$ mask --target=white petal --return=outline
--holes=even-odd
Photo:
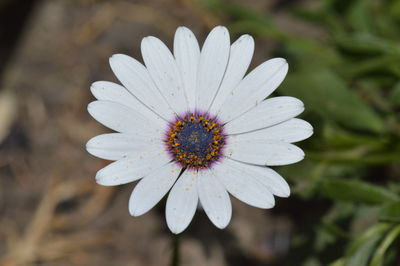
[[[222,106],[218,115],[221,120],[225,122],[228,122],[241,115],[256,106],[275,90],[280,85],[287,73],[288,69],[288,65],[285,59],[281,58],[275,58],[265,62],[250,72],[228,96]]]
[[[200,50],[199,45],[196,38],[190,29],[183,27],[179,27],[175,33],[174,44],[174,54],[178,68],[180,72],[182,77],[185,90],[187,97],[189,110],[195,110],[195,97],[197,77],[198,66],[200,55]]]
[[[106,81],[97,81],[91,84],[90,89],[94,97],[99,100],[105,100],[119,103],[128,107],[137,105],[138,101],[127,89],[120,85],[112,82]]]
[[[235,165],[232,160],[226,158],[223,162],[213,167],[213,172],[217,179],[224,185],[228,192],[241,201],[255,207],[267,209],[267,208],[271,208],[275,205],[275,201],[273,196],[269,189],[263,183],[258,181],[258,178],[252,175],[248,172]]]
[[[86,147],[87,151],[91,154],[97,157],[108,160],[118,160],[123,158],[130,154],[140,154],[144,151],[159,151],[164,149],[163,144],[161,139],[157,136],[137,136],[129,134],[121,133],[112,133],[108,134],[104,134],[94,137],[87,142]]]
[[[141,47],[142,55],[146,66],[152,78],[159,90],[165,98],[169,105],[178,115],[188,111],[188,107],[184,87],[181,76],[173,56],[170,51],[163,42],[156,38],[151,36],[142,39]]]
[[[176,234],[180,233],[187,228],[193,218],[197,208],[198,204],[197,181],[197,177],[198,173],[195,171],[186,170],[181,176],[171,190],[168,197],[166,205],[166,218],[167,224],[169,228],[172,232]]]
[[[313,133],[313,127],[307,122],[303,120],[295,118],[291,119],[276,125],[262,129],[245,133],[234,135],[228,137],[234,141],[239,141],[262,140],[275,140],[275,141],[291,143],[300,141],[309,138]]]
[[[197,183],[199,198],[202,206],[207,215],[212,222],[215,226],[221,229],[225,228],[229,223],[231,218],[232,210],[231,202],[228,194],[225,188],[216,177],[213,173],[211,168],[211,170],[205,170],[199,171],[198,176],[198,183]]]
[[[167,155],[165,151],[144,151],[140,153],[127,155],[126,158],[120,160],[112,163],[97,172],[96,177],[96,182],[101,185],[108,186],[112,186],[129,183],[139,179],[145,176],[154,170],[170,162],[170,159]]]
[[[234,141],[236,140],[229,138],[227,144],[225,155],[235,160],[236,160],[252,164],[274,166],[291,164],[300,161],[304,158],[304,153],[301,149],[294,145],[288,143],[265,140]]]
[[[290,194],[290,188],[286,181],[276,172],[270,168],[263,166],[252,165],[232,160],[226,157],[223,162],[215,167],[219,174],[216,174],[220,179],[230,193],[235,196],[234,192],[243,194],[241,196],[248,200],[248,204],[252,202],[256,202],[262,198],[265,199],[259,204],[265,204],[263,205],[273,207],[273,202],[269,201],[271,195],[259,195],[259,193],[264,193],[264,187],[273,194],[280,197],[288,197]],[[244,191],[239,191],[243,188],[249,186],[249,184],[258,184],[259,188],[250,187],[246,189],[253,191],[248,193]],[[225,172],[225,174],[220,174]],[[254,206],[257,206],[253,203]]]
[[[143,104],[124,87],[115,83],[106,81],[97,81],[92,84],[91,89],[92,94],[99,100],[103,100],[110,101],[122,104],[143,115],[153,122],[163,126],[166,122],[160,116]]]
[[[182,168],[175,163],[172,162],[162,167],[157,169],[146,176],[137,184],[132,193],[129,202],[129,211],[132,216],[139,216],[147,212],[153,207],[165,196],[172,186],[176,180]]]
[[[173,112],[152,80],[146,68],[139,62],[133,58],[122,54],[116,54],[109,59],[111,68],[116,76],[123,85],[141,102],[166,120],[170,120],[173,116]]]
[[[229,31],[224,26],[216,26],[209,34],[202,48],[200,58],[197,80],[196,97],[196,108],[201,111],[207,111],[209,108],[218,90],[224,75],[228,63],[230,47]]]
[[[88,111],[92,117],[105,126],[116,131],[126,133],[131,133],[145,136],[149,134],[153,135],[158,133],[161,136],[163,128],[161,128],[157,125],[148,120],[146,117],[139,113],[134,111],[128,107],[125,106],[118,103],[107,101],[93,101],[88,106]]]
[[[304,105],[301,101],[293,97],[284,96],[280,97],[276,97],[268,99],[262,102],[248,112],[226,124],[225,128],[228,134],[237,134],[247,132],[272,126],[280,123],[290,119],[298,115],[304,111]]]
[[[254,51],[254,40],[251,36],[246,34],[241,36],[238,40],[233,43],[230,49],[230,54],[228,63],[226,71],[220,87],[218,92],[210,108],[210,113],[217,114],[227,97],[239,83],[243,78],[250,64]]]

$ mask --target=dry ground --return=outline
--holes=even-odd
[[[0,139],[4,135],[0,147],[0,266],[30,265],[169,265],[175,237],[166,228],[164,214],[164,202],[147,214],[137,218],[130,217],[127,206],[132,184],[111,188],[98,186],[94,180],[95,172],[108,163],[90,156],[85,150],[85,141],[100,133],[109,131],[90,118],[86,110],[87,104],[94,99],[89,92],[90,83],[97,80],[109,80],[116,81],[108,65],[108,57],[115,53],[126,53],[141,59],[139,49],[140,39],[148,35],[155,35],[166,41],[171,48],[172,37],[177,26],[184,25],[191,27],[202,42],[210,28],[223,22],[223,18],[216,17],[205,11],[195,2],[187,0],[121,1],[59,0],[55,1],[47,0],[38,4],[15,53],[5,68],[0,93],[0,106],[1,119]],[[290,235],[290,223],[283,217],[271,216],[269,212],[248,207],[234,200],[234,215],[231,223],[225,231],[215,229],[200,210],[189,229],[180,236],[180,254],[182,265],[266,265],[272,257],[286,252]],[[257,47],[255,63],[259,62],[267,56],[268,46]],[[252,1],[261,7],[260,2]]]

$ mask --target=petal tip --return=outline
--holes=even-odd
[[[172,233],[177,235],[178,234],[182,233],[186,228],[186,227],[174,225],[172,224],[167,219],[167,225],[169,229]]]
[[[230,221],[229,219],[227,222],[214,222],[214,224],[217,228],[222,229],[224,229],[229,225]]]
[[[287,68],[286,67],[288,68],[288,62],[285,58],[279,57],[274,58],[270,59],[271,61],[283,66],[283,67]]]
[[[242,34],[244,35],[240,36],[239,41],[241,40],[250,41],[254,42],[254,38],[250,35],[248,34]]]
[[[210,31],[209,35],[214,34],[220,34],[229,35],[229,31],[228,30],[225,26],[219,25],[215,27]]]
[[[102,84],[105,82],[101,81],[97,81],[93,82],[90,86],[91,90],[93,88],[99,87],[102,87]]]
[[[141,215],[145,213],[145,211],[140,209],[136,204],[130,202],[129,205],[129,212],[131,216],[136,217]]]
[[[110,62],[114,61],[119,58],[121,54],[113,54],[113,55],[109,57],[109,62],[112,63]]]
[[[109,58],[109,65],[110,65],[112,70],[115,71],[115,68],[120,65],[121,62],[119,61],[125,56],[127,55],[119,54],[115,54],[110,57]]]
[[[91,149],[91,145],[93,141],[93,138],[92,138],[88,140],[85,145],[86,150],[90,153],[89,149],[90,150]]]
[[[177,235],[181,233],[182,232],[178,232],[170,231],[174,234]]]
[[[90,102],[87,106],[87,109],[90,114],[91,114],[91,110],[92,112],[94,105],[95,107],[95,102],[97,101],[92,101],[94,102]]]
[[[179,26],[176,31],[176,33],[181,32],[191,32],[191,30],[185,26]]]
[[[95,180],[98,185],[107,186],[109,186],[105,183],[104,182],[104,181],[101,175],[97,174],[96,175]]]

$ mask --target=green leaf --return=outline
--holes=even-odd
[[[349,23],[352,27],[358,31],[365,31],[363,32],[371,31],[371,26],[372,28],[373,23],[370,18],[371,18],[371,14],[370,9],[371,1],[365,0],[355,0],[357,1],[353,1],[351,6],[348,10],[347,18]]]
[[[289,74],[286,80],[280,90],[289,95],[295,96],[304,101],[306,107],[319,114],[326,119],[335,121],[350,128],[372,131],[378,133],[384,131],[384,126],[380,117],[352,91],[348,88],[343,80],[333,72],[328,69],[307,69],[307,71]]]
[[[384,205],[381,210],[381,219],[390,222],[399,222],[400,224],[400,201],[396,201],[398,202],[390,202]]]
[[[392,1],[387,9],[388,13],[390,14],[392,18],[398,20],[396,21],[400,21],[400,1]]]
[[[390,41],[365,32],[355,32],[354,34],[348,35],[339,35],[335,37],[336,43],[342,48],[354,53],[376,54],[381,53],[393,53],[393,51],[399,51],[397,43],[390,42]]]
[[[334,200],[339,200],[360,202],[368,204],[381,204],[389,202],[398,200],[399,198],[396,194],[382,187],[378,186],[365,182],[357,180],[335,179],[326,179],[321,181],[320,192],[324,195]]]
[[[377,237],[382,237],[382,236],[386,231],[390,229],[390,224],[384,223],[378,223],[370,228],[352,242],[351,246],[348,248],[347,253],[347,257],[354,255],[357,251],[364,243],[370,239]]]
[[[391,97],[389,98],[394,104],[399,105],[400,105],[400,82],[398,82],[398,84],[397,82],[391,91]]]
[[[346,259],[346,266],[351,266],[355,265],[360,266],[366,266],[371,255],[382,236],[380,235],[375,235],[370,238],[365,240],[353,254]]]
[[[329,266],[345,266],[345,260],[343,259],[339,259],[329,264]]]
[[[400,225],[394,227],[386,236],[377,249],[373,256],[371,261],[370,266],[383,266],[385,261],[385,254],[387,250],[390,246],[400,235]]]
[[[359,147],[364,145],[368,145],[368,147],[372,147],[377,148],[387,146],[388,142],[387,138],[381,137],[377,138],[376,136],[371,136],[363,135],[343,129],[333,124],[326,123],[322,128],[322,135],[330,150],[338,149],[347,149]]]

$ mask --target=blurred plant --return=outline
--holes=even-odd
[[[334,266],[351,265],[362,266],[392,265],[399,262],[400,218],[400,187],[399,183],[400,137],[399,111],[400,107],[400,2],[395,0],[387,1],[361,0],[350,1],[342,0],[329,0],[301,3],[295,1],[283,12],[292,21],[305,24],[307,28],[319,31],[318,36],[309,36],[307,29],[300,33],[285,29],[277,23],[276,17],[283,13],[280,8],[274,8],[278,15],[266,10],[255,10],[244,4],[237,4],[223,0],[203,0],[202,5],[224,19],[231,32],[236,35],[247,33],[254,35],[257,40],[277,41],[275,54],[287,58],[291,66],[287,79],[277,91],[283,94],[298,97],[305,102],[307,120],[312,121],[316,134],[307,143],[307,160],[291,167],[278,170],[294,184],[292,201],[301,199],[313,202],[323,202],[327,207],[321,214],[314,209],[302,209],[302,215],[296,220],[297,232],[293,238],[292,254],[283,260],[290,265],[330,265]],[[316,216],[310,226],[308,216]]]

